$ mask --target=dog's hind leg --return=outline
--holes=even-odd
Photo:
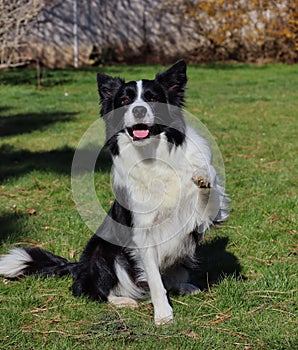
[[[111,292],[118,282],[114,263],[116,258],[120,253],[120,248],[104,240],[96,235],[94,235],[90,240],[87,245],[76,268],[73,272],[74,281],[72,289],[75,296],[86,296],[91,298],[92,300],[107,301]]]
[[[173,287],[170,291],[176,294],[184,295],[191,294],[196,294],[200,292],[201,290],[196,286],[190,283],[181,283],[174,286]]]
[[[172,292],[172,293],[184,295],[189,294],[195,294],[201,291],[200,290],[197,286],[196,286],[191,283],[190,282],[189,273],[187,268],[179,264],[177,264],[167,269],[163,275],[163,279],[165,287],[166,288],[168,292]]]

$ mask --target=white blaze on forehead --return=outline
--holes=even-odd
[[[143,82],[144,81],[140,80],[136,82],[136,86],[137,90],[136,93],[136,97],[133,103],[130,104],[127,111],[125,112],[124,117],[124,123],[126,127],[131,127],[131,126],[139,123],[146,124],[153,124],[154,122],[154,115],[152,110],[149,104],[142,98],[143,90]],[[135,106],[142,106],[146,108],[146,114],[141,120],[137,120],[132,112]],[[143,133],[137,131],[136,134],[138,134],[137,138],[144,138],[148,135],[148,131],[147,131]]]
[[[141,100],[142,90],[143,92],[142,80],[140,80],[136,82],[137,86],[137,100]]]

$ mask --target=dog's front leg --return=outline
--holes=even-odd
[[[173,319],[173,313],[172,308],[169,304],[166,290],[164,287],[160,273],[157,258],[157,254],[154,247],[152,248],[148,248],[142,251],[142,259],[150,291],[151,299],[154,309],[154,320],[156,325],[160,325],[171,322]]]

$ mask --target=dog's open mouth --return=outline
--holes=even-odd
[[[150,133],[149,126],[146,124],[137,124],[135,125],[127,128],[127,130],[129,134],[133,139],[134,141],[146,139],[150,137]]]

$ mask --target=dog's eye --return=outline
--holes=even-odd
[[[154,102],[153,103],[157,102],[157,99],[155,97],[151,97],[150,100],[150,102]]]
[[[129,104],[130,100],[128,97],[124,97],[123,99],[122,97],[121,103],[122,105],[126,105]]]

